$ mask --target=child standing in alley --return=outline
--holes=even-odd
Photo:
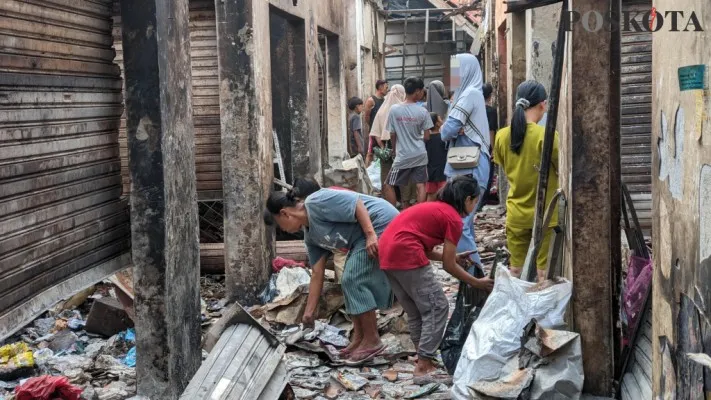
[[[362,122],[361,115],[363,108],[363,101],[357,97],[352,97],[348,103],[348,107],[351,112],[348,125],[349,129],[349,153],[350,157],[354,157],[359,154],[363,155],[365,158],[365,148],[363,144],[362,127]]]
[[[427,201],[434,201],[439,190],[445,186],[446,182],[446,178],[444,171],[447,160],[447,151],[445,142],[441,139],[440,130],[444,120],[435,112],[431,112],[430,115],[433,125],[429,140],[425,143],[428,157],[428,181],[426,185]]]

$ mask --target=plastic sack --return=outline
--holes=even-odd
[[[270,278],[267,284],[263,290],[258,296],[259,299],[262,304],[266,304],[272,301],[279,293],[276,284],[277,279],[278,275],[274,273]]]
[[[71,385],[66,377],[58,376],[50,376],[46,375],[29,379],[23,384],[15,388],[15,400],[79,400],[83,390],[77,386]]]
[[[440,345],[441,356],[446,369],[450,375],[454,374],[466,339],[473,323],[477,318],[487,298],[487,293],[482,290],[473,288],[462,282],[460,283],[455,304],[455,308],[447,325],[443,339]],[[478,268],[474,266],[467,271],[477,278],[482,278],[485,274]]]
[[[542,328],[555,328],[564,326],[564,314],[572,293],[572,282],[562,279],[555,283],[547,281],[542,284],[534,284],[512,277],[506,268],[497,268],[494,288],[477,319],[473,324],[463,348],[454,376],[451,393],[453,399],[469,399],[468,385],[481,380],[491,380],[497,378],[501,370],[511,357],[519,351],[521,344],[520,338],[526,326],[534,317]]]
[[[135,367],[136,365],[136,347],[134,346],[129,350],[127,354],[122,361],[124,365],[128,366],[129,367]]]
[[[378,191],[382,191],[382,185],[380,177],[381,175],[381,169],[380,160],[375,159],[367,169],[367,173],[374,189]]]
[[[623,317],[626,321],[625,338],[627,343],[631,340],[646,301],[649,288],[652,282],[653,269],[652,264],[652,260],[634,256],[631,256],[629,260],[628,269],[625,285],[625,289],[623,297]]]

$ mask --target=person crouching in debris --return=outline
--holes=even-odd
[[[461,265],[469,266],[471,252],[455,253],[463,231],[463,216],[470,215],[476,207],[481,190],[476,180],[467,176],[459,176],[452,179],[438,194],[437,201],[418,204],[400,213],[385,230],[379,241],[380,266],[386,273],[396,297],[407,314],[411,338],[418,350],[418,360],[414,375],[422,376],[436,370],[435,358],[447,324],[449,304],[430,260],[441,261],[446,272],[475,288],[483,289],[490,292],[493,288],[493,280],[487,277],[479,279],[467,273]],[[434,249],[444,242],[443,250]]]
[[[323,285],[326,260],[331,252],[347,249],[348,253],[342,280],[346,312],[353,316],[354,333],[352,343],[339,354],[347,358],[346,365],[358,365],[371,360],[383,352],[386,347],[380,340],[377,327],[376,309],[386,309],[392,306],[392,294],[388,280],[378,263],[378,237],[399,212],[385,200],[345,190],[322,189],[305,197],[295,188],[286,193],[276,192],[271,194],[266,204],[265,223],[273,219],[283,231],[293,233],[303,230],[309,261],[312,267],[312,274],[307,303],[302,322],[307,325],[313,324]]]
[[[510,126],[502,129],[496,135],[494,149],[494,162],[502,167],[509,182],[509,189],[506,205],[507,212],[506,223],[507,246],[510,252],[510,271],[513,276],[520,277],[522,272],[532,236],[535,214],[537,187],[545,132],[545,128],[537,124],[545,115],[547,95],[544,86],[536,81],[530,80],[519,84],[517,91],[517,99]],[[556,204],[549,226],[545,228],[541,246],[536,260],[539,282],[546,279],[547,257],[554,227],[558,225],[558,213]],[[546,194],[546,199],[550,200],[558,187],[559,138],[555,131]]]

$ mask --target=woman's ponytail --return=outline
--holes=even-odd
[[[514,108],[510,126],[511,132],[511,141],[510,148],[514,153],[519,154],[523,145],[526,133],[527,125],[527,120],[525,112],[529,108],[533,107],[546,100],[547,96],[545,89],[542,84],[536,81],[530,80],[522,83],[518,86],[517,93],[517,101]]]

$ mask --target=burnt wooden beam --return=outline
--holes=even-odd
[[[620,142],[619,132],[620,114],[620,31],[588,32],[581,28],[569,36],[570,40],[568,56],[570,68],[567,72],[566,96],[561,98],[559,124],[565,124],[560,130],[560,180],[568,198],[569,233],[565,249],[566,270],[574,285],[572,304],[574,330],[581,334],[585,379],[584,392],[599,396],[611,396],[616,363],[620,360],[619,328],[617,324],[619,313],[619,282],[621,275],[620,223],[621,219]],[[573,3],[577,12],[619,13],[620,0],[577,0]],[[557,119],[549,116],[549,121]]]
[[[125,100],[130,173],[132,183],[131,208],[132,259],[134,266],[138,395],[155,399],[177,399],[201,364],[198,225],[191,89],[190,48],[187,0],[121,0],[126,95]]]
[[[217,37],[220,98],[223,192],[224,204],[224,231],[226,286],[228,298],[248,305],[256,303],[257,295],[268,281],[272,238],[268,233],[262,218],[265,201],[272,184],[273,172],[270,47],[268,2],[255,0],[216,0]]]

